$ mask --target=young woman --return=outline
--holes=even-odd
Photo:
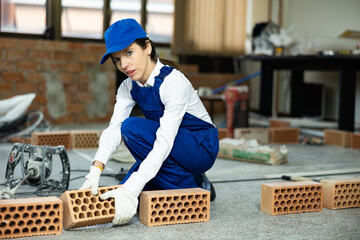
[[[179,71],[162,63],[158,58],[153,44],[141,26],[133,19],[123,19],[110,26],[105,33],[105,42],[107,51],[99,63],[103,64],[109,57],[118,69],[129,77],[120,86],[117,92],[116,101],[112,118],[107,129],[102,133],[95,159],[81,189],[91,188],[92,193],[96,196],[100,176],[108,159],[119,146],[122,139],[136,161],[122,182],[123,186],[100,196],[102,199],[115,198],[115,211],[114,224],[125,224],[135,215],[138,204],[138,196],[142,190],[179,189],[186,188],[201,187],[211,191],[211,198],[215,199],[215,191],[204,173],[212,167],[216,158],[219,147],[218,131],[188,79]],[[134,104],[138,104],[145,118],[135,117],[129,117]]]

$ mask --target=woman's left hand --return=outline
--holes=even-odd
[[[101,195],[100,198],[103,200],[105,200],[112,197],[115,201],[115,216],[112,222],[113,224],[122,225],[127,223],[136,213],[137,208],[138,204],[138,199],[130,192],[124,188],[120,187],[114,190],[110,191],[109,191]]]

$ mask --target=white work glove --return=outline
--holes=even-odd
[[[110,191],[109,191],[101,195],[100,197],[103,201],[111,197],[115,199],[115,216],[112,222],[114,224],[121,225],[125,224],[136,214],[138,203],[138,199],[130,192],[124,188],[120,187],[114,190]]]
[[[102,172],[100,168],[93,166],[91,166],[88,175],[85,176],[85,181],[81,188],[79,189],[88,189],[90,188],[93,195],[97,195],[98,193],[98,188],[100,176]]]

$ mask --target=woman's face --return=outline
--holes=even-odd
[[[148,79],[156,64],[151,60],[150,56],[151,52],[151,45],[152,44],[148,43],[146,48],[144,49],[137,44],[133,43],[126,48],[120,51],[112,53],[111,57],[117,68],[133,80],[142,82],[144,84]]]

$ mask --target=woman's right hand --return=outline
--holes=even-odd
[[[80,189],[88,189],[90,188],[93,195],[97,195],[98,193],[98,188],[100,176],[102,172],[102,171],[99,167],[95,166],[91,166],[88,175],[85,176],[85,181]]]

